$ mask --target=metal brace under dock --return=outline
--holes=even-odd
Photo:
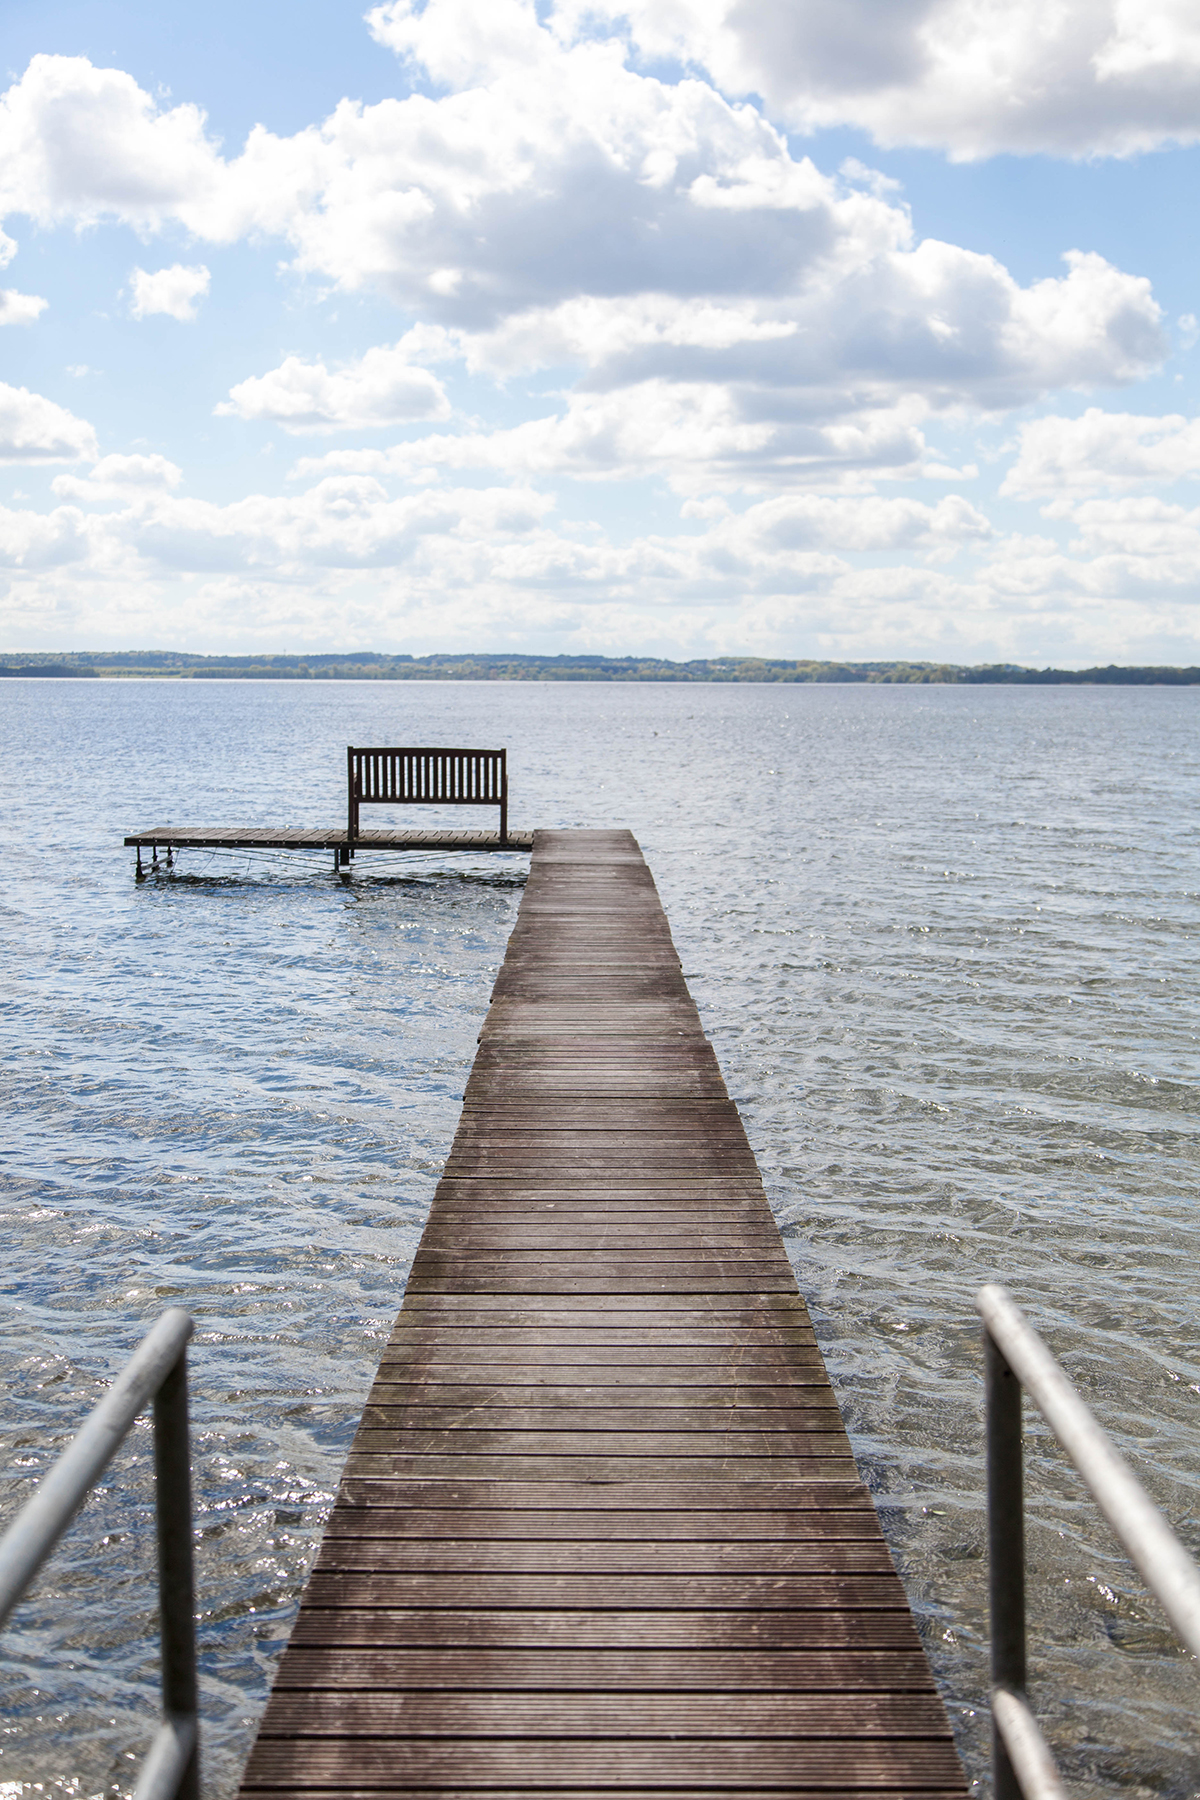
[[[620,831],[543,831],[467,1086],[460,1124],[243,1782],[242,1800],[404,1795],[682,1798],[703,1795],[964,1799],[965,1780],[909,1607],[854,1460],[813,1332],[744,1131],[686,986],[652,877],[631,834]]]

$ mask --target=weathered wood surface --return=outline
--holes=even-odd
[[[870,1499],[859,1480],[809,1321],[742,1128],[686,987],[651,877],[631,835],[621,832],[542,832],[464,1100],[462,1119],[243,1783],[244,1800],[362,1796],[656,1796],[963,1796],[964,1774]]]
[[[334,828],[231,826],[185,826],[161,825],[124,837],[124,847],[150,848],[299,849],[344,849],[349,843],[346,827]],[[361,830],[353,840],[355,849],[422,850],[464,849],[469,850],[531,850],[535,833],[510,829],[503,844],[497,830],[422,829],[418,830]]]

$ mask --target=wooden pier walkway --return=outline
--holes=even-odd
[[[851,1451],[753,1156],[687,989],[650,873],[628,832],[538,832],[531,873],[467,1087],[461,1123],[244,1778],[243,1800],[369,1796],[656,1796],[963,1797],[966,1784],[908,1607]]]

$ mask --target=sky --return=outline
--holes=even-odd
[[[526,0],[205,0],[2,0],[0,31],[0,650],[175,648],[209,652],[496,651],[1049,663],[1200,663],[1200,236],[1200,9],[1194,0]]]

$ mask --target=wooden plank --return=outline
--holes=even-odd
[[[815,1338],[744,1131],[690,998],[650,874],[628,832],[537,833],[528,883],[466,1088],[459,1126],[248,1768],[242,1794],[257,1800],[546,1795],[624,1800],[799,1794],[822,1800],[964,1800],[965,1782],[902,1588],[854,1461]]]
[[[594,1575],[455,1572],[330,1571],[318,1566],[309,1577],[302,1604],[313,1608],[396,1609],[468,1608],[567,1609],[620,1612],[646,1609],[682,1612],[783,1612],[903,1610],[907,1605],[901,1584],[893,1572],[866,1574],[738,1574],[625,1575],[609,1572]]]
[[[569,1518],[584,1510],[614,1513],[728,1512],[732,1532],[739,1521],[782,1510],[847,1509],[875,1517],[872,1500],[856,1474],[850,1479],[822,1476],[819,1481],[722,1479],[681,1483],[642,1476],[619,1485],[597,1487],[589,1483],[559,1479],[535,1483],[433,1478],[389,1482],[391,1499],[384,1499],[382,1486],[364,1486],[349,1478],[339,1488],[339,1505],[370,1507],[380,1505],[409,1508],[454,1506],[468,1511],[478,1508],[517,1507],[536,1515],[557,1513]]]
[[[699,1412],[712,1411],[717,1424],[724,1424],[731,1412],[739,1423],[771,1424],[775,1413],[809,1406],[836,1413],[836,1404],[818,1368],[812,1367],[790,1385],[767,1386],[754,1384],[677,1386],[663,1385],[664,1371],[658,1369],[650,1408],[640,1385],[596,1387],[592,1369],[573,1384],[548,1384],[544,1370],[539,1383],[526,1386],[433,1379],[408,1367],[399,1379],[387,1380],[383,1367],[371,1391],[369,1407],[420,1408],[425,1414],[450,1408],[461,1418],[464,1409],[494,1408],[493,1419],[510,1410],[536,1408],[539,1421],[547,1412],[586,1408],[586,1417],[596,1423],[604,1409],[621,1409],[626,1418],[635,1410],[646,1429],[652,1417],[677,1420],[677,1409],[685,1409],[690,1423]]]
[[[231,826],[181,826],[165,824],[125,836],[124,847],[154,848],[283,849],[325,849],[346,848],[348,841],[346,827],[334,828]],[[509,829],[503,844],[498,831],[478,830],[417,830],[397,831],[363,830],[354,838],[355,849],[420,850],[532,850],[534,833]]]
[[[618,1791],[624,1800],[694,1800],[697,1794],[737,1792],[740,1800],[780,1800],[780,1795],[796,1796],[796,1800],[863,1800],[863,1789],[849,1790],[827,1785],[803,1787],[773,1784],[768,1788],[739,1785],[736,1789],[706,1788],[694,1782],[682,1787],[627,1785],[621,1787],[572,1785],[538,1789],[558,1800],[609,1800]],[[460,1785],[415,1788],[395,1785],[380,1774],[377,1786],[365,1787],[341,1784],[334,1788],[300,1786],[284,1781],[268,1787],[246,1787],[247,1794],[270,1796],[272,1800],[310,1800],[396,1800],[418,1794],[439,1800],[475,1800],[485,1791],[489,1800],[528,1800],[529,1787],[496,1786],[465,1788]],[[941,1790],[917,1784],[910,1787],[871,1789],[872,1800],[935,1800]],[[961,1786],[945,1791],[958,1796]]]
[[[512,1559],[509,1566],[520,1567],[522,1552],[513,1545],[530,1542],[549,1567],[558,1543],[569,1544],[574,1555],[658,1558],[663,1570],[675,1570],[679,1558],[696,1559],[706,1567],[725,1568],[732,1557],[791,1557],[801,1550],[824,1554],[827,1545],[862,1543],[886,1554],[875,1513],[866,1509],[835,1510],[816,1504],[794,1512],[756,1513],[738,1519],[717,1511],[555,1511],[525,1507],[465,1508],[394,1508],[378,1502],[361,1506],[337,1505],[331,1514],[320,1554],[342,1542],[375,1539],[395,1547],[408,1543],[432,1554],[446,1541],[477,1554],[492,1540],[505,1540]]]
[[[549,1259],[543,1292],[547,1304],[541,1308],[525,1300],[503,1296],[460,1295],[450,1288],[432,1290],[428,1295],[406,1293],[402,1319],[410,1315],[424,1323],[433,1317],[476,1315],[495,1324],[507,1319],[521,1325],[603,1321],[651,1327],[659,1321],[678,1330],[694,1324],[724,1324],[731,1327],[801,1329],[811,1335],[811,1324],[795,1290],[765,1293],[752,1292],[725,1297],[716,1291],[706,1301],[704,1289],[694,1296],[667,1294],[649,1304],[645,1298],[618,1290],[594,1295],[585,1305],[570,1305],[554,1292],[553,1259]]]
[[[657,1297],[676,1294],[713,1296],[785,1292],[794,1278],[788,1268],[751,1266],[749,1273],[671,1272],[650,1268],[640,1275],[618,1271],[606,1273],[603,1265],[587,1273],[541,1268],[526,1273],[489,1273],[485,1268],[476,1273],[459,1272],[450,1276],[456,1295],[580,1295],[595,1298],[613,1292]],[[415,1297],[431,1291],[444,1292],[443,1277],[438,1273],[429,1274],[425,1265],[411,1273],[409,1290]]]
[[[912,1786],[953,1790],[963,1777],[947,1732],[944,1739],[874,1741],[865,1737],[758,1740],[741,1735],[733,1718],[720,1742],[721,1772],[714,1771],[715,1739],[642,1741],[620,1737],[593,1742],[585,1739],[493,1740],[489,1742],[451,1737],[409,1740],[390,1757],[393,1783],[402,1769],[403,1791],[448,1787],[491,1789],[501,1781],[523,1790],[556,1788],[568,1773],[572,1785],[587,1781],[617,1791],[633,1783],[656,1784],[669,1768],[673,1785],[736,1791],[751,1782],[790,1789],[846,1784],[851,1776],[858,1790]],[[337,1787],[359,1781],[378,1763],[383,1746],[355,1737],[344,1742],[259,1735],[244,1777],[248,1789],[294,1782],[302,1790],[319,1785]]]
[[[440,1337],[422,1346],[400,1332],[382,1352],[379,1380],[460,1383],[498,1382],[527,1389],[544,1383],[601,1384],[597,1393],[617,1388],[702,1386],[720,1382],[739,1388],[743,1385],[784,1383],[803,1388],[813,1383],[826,1387],[827,1380],[816,1344],[743,1347],[672,1345],[663,1346],[615,1345],[609,1343],[561,1344],[542,1333],[537,1361],[529,1361],[527,1339],[517,1334],[510,1345],[493,1341],[499,1334],[489,1333],[483,1361],[469,1362],[461,1345],[443,1345]]]
[[[844,1541],[834,1538],[804,1539],[793,1542],[663,1542],[658,1540],[549,1543],[534,1537],[519,1545],[509,1540],[469,1542],[453,1539],[399,1539],[382,1536],[344,1538],[326,1534],[316,1566],[323,1572],[379,1571],[398,1572],[624,1575],[660,1574],[666,1576],[706,1574],[733,1575],[894,1574],[886,1546],[873,1538]]]
[[[380,1452],[352,1447],[345,1466],[346,1475],[399,1479],[498,1479],[533,1481],[563,1478],[595,1482],[626,1482],[644,1477],[650,1464],[666,1479],[681,1481],[711,1481],[732,1470],[749,1480],[762,1479],[772,1474],[802,1480],[818,1479],[826,1466],[830,1478],[849,1479],[856,1468],[850,1454],[783,1455],[696,1455],[568,1453],[560,1450],[539,1454],[471,1453],[467,1451],[415,1453],[400,1450]]]
[[[403,1383],[397,1394],[394,1383],[375,1384],[363,1415],[363,1425],[384,1429],[489,1429],[506,1431],[606,1431],[670,1432],[785,1431],[799,1433],[814,1429],[842,1429],[840,1414],[827,1388],[816,1387],[806,1404],[796,1392],[765,1406],[707,1395],[689,1400],[684,1394],[672,1404],[659,1392],[652,1403],[627,1392],[606,1404],[588,1387],[536,1396],[540,1404],[531,1406],[519,1392],[491,1389],[456,1397],[439,1386],[436,1400],[423,1384]]]
[[[680,1256],[676,1248],[623,1250],[602,1248],[578,1253],[559,1247],[548,1257],[541,1247],[529,1250],[440,1249],[424,1245],[414,1256],[413,1271],[440,1287],[460,1292],[463,1280],[520,1281],[525,1287],[536,1277],[533,1292],[558,1292],[563,1281],[590,1280],[598,1286],[616,1283],[618,1292],[637,1292],[630,1284],[636,1281],[674,1279],[680,1292],[723,1292],[716,1284],[738,1279],[742,1290],[754,1296],[777,1290],[761,1285],[784,1275],[791,1285],[780,1290],[790,1296],[796,1286],[789,1261],[780,1244],[766,1250],[760,1245],[709,1250],[696,1243],[684,1271],[679,1270]]]
[[[928,1662],[922,1653],[899,1650],[835,1650],[645,1651],[624,1647],[618,1650],[426,1649],[307,1649],[291,1646],[284,1655],[275,1684],[276,1692],[418,1692],[430,1688],[458,1692],[477,1690],[493,1696],[523,1691],[599,1694],[652,1693],[725,1694],[755,1692],[778,1694],[935,1693]]]
[[[816,1345],[810,1331],[753,1325],[740,1327],[708,1323],[675,1328],[646,1324],[637,1316],[626,1322],[608,1317],[591,1324],[538,1326],[531,1323],[529,1314],[514,1319],[509,1313],[497,1319],[479,1313],[438,1319],[435,1315],[422,1324],[406,1322],[394,1332],[387,1354],[398,1354],[406,1348],[421,1354],[440,1346],[449,1355],[484,1354],[505,1347],[539,1353],[550,1349],[576,1353],[565,1359],[579,1361],[585,1351],[593,1364],[638,1360],[638,1350],[651,1353],[656,1362],[672,1358],[693,1363],[706,1348],[732,1357],[741,1351],[749,1361],[780,1352],[785,1347],[812,1352]]]
[[[486,1251],[556,1253],[630,1250],[658,1260],[677,1262],[691,1250],[728,1257],[742,1250],[757,1251],[774,1249],[766,1235],[750,1224],[740,1230],[733,1223],[724,1229],[704,1227],[597,1223],[588,1219],[581,1208],[577,1221],[564,1220],[561,1225],[515,1222],[507,1226],[494,1220],[474,1221],[447,1219],[442,1213],[430,1220],[423,1246],[426,1251],[452,1254],[466,1250],[476,1254]]]
[[[450,1645],[539,1649],[626,1649],[694,1651],[699,1638],[707,1650],[892,1649],[921,1653],[911,1615],[904,1608],[852,1610],[836,1607],[759,1613],[755,1609],[695,1611],[499,1607],[400,1609],[335,1607],[319,1608],[302,1604],[289,1641],[296,1646],[364,1647],[374,1651],[387,1647]],[[272,1716],[269,1704],[261,1729],[270,1732]]]
[[[800,1738],[889,1737],[943,1740],[948,1736],[945,1713],[933,1694],[757,1694],[743,1692],[728,1700],[716,1695],[575,1694],[567,1705],[554,1692],[531,1695],[509,1692],[497,1695],[405,1693],[351,1695],[335,1691],[283,1696],[276,1713],[279,1733],[308,1738],[341,1737],[455,1737],[556,1738],[571,1737],[624,1738],[687,1737],[697,1739],[726,1736],[731,1728],[752,1738]]]
[[[659,1422],[644,1429],[604,1429],[602,1424],[583,1429],[506,1425],[502,1418],[490,1424],[431,1427],[403,1414],[393,1423],[386,1422],[373,1407],[364,1419],[355,1440],[355,1451],[416,1455],[468,1453],[476,1456],[491,1451],[508,1456],[649,1456],[666,1460],[684,1457],[811,1456],[848,1454],[847,1440],[837,1410],[820,1415],[815,1423],[802,1429],[775,1428],[667,1430]],[[398,1436],[404,1451],[396,1449]]]
[[[656,1193],[654,1215],[645,1214],[645,1196],[639,1185],[635,1196],[610,1191],[619,1184],[596,1183],[590,1193],[582,1193],[574,1183],[560,1200],[539,1182],[525,1195],[511,1178],[498,1183],[496,1213],[482,1218],[477,1210],[478,1187],[468,1178],[443,1178],[431,1209],[432,1243],[443,1226],[479,1235],[494,1231],[640,1232],[650,1243],[656,1238],[675,1246],[699,1231],[701,1244],[707,1235],[769,1242],[767,1222],[762,1218],[756,1190],[749,1177],[740,1177],[726,1189],[708,1178],[690,1184],[674,1184],[678,1191]]]

